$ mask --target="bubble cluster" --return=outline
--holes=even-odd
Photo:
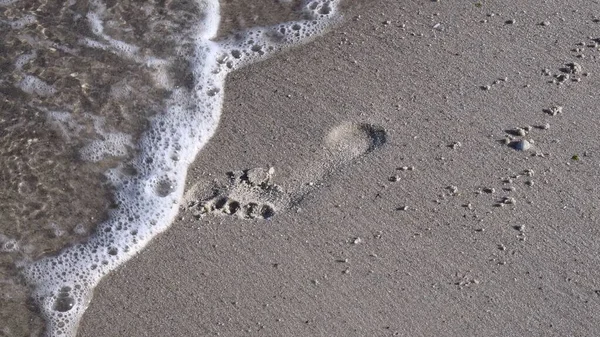
[[[36,22],[36,19],[34,15],[27,15],[21,18],[21,19],[10,22],[10,25],[12,29],[22,29]],[[0,6],[2,6],[1,2]]]
[[[246,30],[233,35],[221,43],[227,53],[218,61],[229,69],[235,69],[255,62],[269,56],[275,52],[306,42],[315,37],[323,33],[328,27],[337,22],[341,17],[334,11],[337,0],[322,0],[318,1],[305,1],[302,11],[304,15],[305,19],[300,21],[288,22],[268,27],[258,27]]]
[[[1,234],[0,235],[0,252],[10,252],[17,251],[19,248],[19,244],[17,240],[13,238],[9,238],[8,236]]]
[[[0,7],[7,6],[17,1],[18,0],[0,0]]]
[[[91,142],[80,150],[80,154],[83,160],[94,162],[99,161],[108,156],[122,157],[128,155],[128,147],[132,147],[131,136],[123,133],[104,133],[102,139],[98,139]]]
[[[44,97],[45,96],[50,96],[56,94],[56,89],[52,86],[46,83],[37,77],[30,75],[26,75],[19,84],[19,86],[24,92]]]
[[[15,62],[15,69],[18,70],[22,70],[23,66],[36,57],[36,52],[34,51],[31,53],[25,54],[18,57]]]

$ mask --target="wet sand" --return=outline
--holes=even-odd
[[[592,8],[581,1],[523,5],[519,0],[499,3],[404,1],[376,1],[363,13],[350,12],[344,25],[313,43],[233,74],[227,82],[226,103],[218,133],[200,155],[188,178],[190,187],[209,186],[213,180],[224,180],[228,171],[261,167],[275,167],[274,181],[287,192],[308,184],[304,197],[269,219],[250,220],[222,214],[210,214],[199,219],[192,206],[183,205],[179,220],[147,249],[101,283],[80,327],[80,336],[260,336],[454,336],[458,335],[529,336],[597,335],[600,304],[598,237],[599,142],[597,132],[598,49],[592,45],[600,30]],[[323,167],[332,157],[323,149],[329,131],[346,122],[380,125],[387,133],[386,144],[337,168],[330,174],[315,177],[307,167]],[[584,69],[559,85],[561,70],[568,62],[577,62]],[[505,144],[505,138],[534,140],[532,150],[518,151]],[[563,106],[563,112],[553,116],[543,110],[556,105]],[[193,206],[194,192],[187,197]]]
[[[79,336],[433,336],[479,335],[486,336],[598,336],[600,269],[598,217],[599,157],[597,94],[600,83],[599,23],[592,4],[582,1],[548,1],[542,4],[471,2],[458,3],[415,1],[372,1],[360,11],[351,5],[341,26],[310,44],[234,73],[228,77],[223,115],[217,134],[200,154],[188,175],[188,191],[178,221],[141,253],[101,282],[80,327]],[[273,217],[252,219],[230,215],[222,208],[203,215],[199,208],[217,181],[227,181],[227,171],[274,167],[272,182],[281,187]],[[365,135],[345,125],[365,125],[385,130],[385,142],[365,143]],[[523,139],[533,142],[530,150],[518,151],[508,145]],[[256,204],[267,203],[259,192]],[[554,115],[551,108],[559,106],[563,111]]]

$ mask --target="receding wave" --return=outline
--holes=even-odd
[[[74,336],[79,322],[91,299],[94,288],[101,278],[145,247],[151,239],[169,227],[176,214],[183,194],[187,168],[215,132],[220,118],[226,75],[233,70],[264,59],[283,49],[308,41],[323,32],[338,19],[337,0],[303,1],[298,8],[305,19],[239,31],[221,39],[216,39],[220,24],[219,2],[215,0],[160,2],[150,1],[141,5],[72,0],[66,3],[1,1],[0,29],[7,32],[0,49],[6,50],[1,57],[0,92],[2,113],[9,117],[0,122],[8,134],[0,144],[2,158],[11,158],[0,169],[17,178],[17,194],[7,196],[5,206],[14,219],[27,219],[28,230],[8,230],[0,235],[1,250],[10,254],[10,262],[20,266],[21,273],[46,321],[46,333],[50,336]],[[54,239],[47,249],[40,249],[35,236],[49,208],[61,208],[67,215],[60,224],[47,225],[45,229]],[[47,174],[53,167],[48,158],[64,157],[56,163],[70,163],[54,169],[62,176]],[[38,258],[67,244],[72,244],[55,255]],[[41,132],[49,128],[53,130],[52,134]],[[7,222],[1,228],[12,228]]]

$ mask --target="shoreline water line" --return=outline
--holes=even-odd
[[[339,22],[338,0],[324,0],[304,1],[301,8],[305,20],[283,23],[269,27],[257,27],[236,33],[220,41],[213,41],[219,26],[219,1],[206,0],[195,3],[204,21],[189,26],[177,39],[178,49],[173,59],[143,54],[138,47],[111,36],[109,30],[105,29],[103,19],[106,9],[102,1],[91,1],[90,10],[85,19],[94,35],[95,39],[85,38],[80,41],[82,48],[98,49],[155,70],[157,84],[167,89],[169,94],[165,101],[165,111],[151,118],[148,129],[141,136],[136,157],[132,162],[111,169],[105,174],[114,189],[115,208],[111,210],[108,220],[100,224],[87,242],[74,245],[63,250],[56,256],[44,258],[25,266],[22,272],[47,323],[46,334],[50,336],[75,336],[81,318],[92,298],[94,288],[102,278],[143,249],[154,237],[168,228],[178,212],[179,202],[183,195],[187,169],[198,153],[214,134],[218,124],[222,107],[224,81],[229,72],[266,58],[281,50],[306,42],[322,33],[332,24]],[[173,63],[184,59],[192,78],[186,86],[176,86],[170,80],[168,70]]]

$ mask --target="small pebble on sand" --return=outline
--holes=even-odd
[[[570,79],[570,78],[569,74],[561,74],[556,76],[556,80],[558,84],[562,84]]]
[[[571,74],[577,74],[582,72],[582,66],[576,62],[566,63],[567,68]]]
[[[530,149],[531,148],[531,144],[528,140],[522,139],[521,140],[515,141],[509,144],[513,149],[520,151],[526,151]]]
[[[553,116],[557,116],[556,115],[563,112],[563,108],[562,106],[554,105],[548,109],[549,114]]]

